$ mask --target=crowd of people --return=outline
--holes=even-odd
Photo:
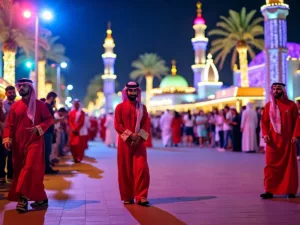
[[[235,107],[231,107],[226,106],[220,110],[215,108],[210,112],[205,113],[203,110],[199,110],[199,113],[192,113],[189,111],[186,113],[180,113],[176,111],[170,112],[172,111],[167,110],[162,114],[152,116],[151,118],[152,136],[158,139],[161,139],[164,147],[172,146],[177,147],[180,145],[185,147],[198,146],[201,148],[206,147],[216,148],[220,151],[231,151],[251,153],[265,153],[266,144],[263,139],[261,119],[263,115],[264,109],[263,107],[257,107],[254,109],[252,104],[248,102],[247,106],[243,106],[241,112],[238,112]],[[300,116],[300,99],[296,103]],[[298,160],[300,160],[300,141],[298,147]]]
[[[37,207],[47,205],[48,201],[44,188],[43,182],[44,174],[56,174],[60,172],[52,168],[59,162],[60,158],[71,152],[74,163],[80,163],[84,156],[84,152],[88,147],[88,140],[94,140],[97,135],[98,129],[97,121],[93,118],[89,118],[82,109],[80,101],[76,99],[73,102],[73,107],[70,111],[65,108],[56,108],[57,93],[53,92],[48,93],[45,99],[37,100],[35,91],[31,80],[27,79],[22,79],[14,86],[7,86],[5,90],[6,97],[4,101],[0,99],[0,136],[1,140],[0,149],[0,183],[10,183],[10,190],[8,196],[8,200],[17,201],[17,210],[25,213],[28,209],[28,201],[34,201],[30,206]],[[22,98],[16,102],[17,96],[16,88]]]
[[[88,147],[88,140],[93,141],[99,135],[103,142],[110,147],[118,147],[118,178],[121,199],[127,204],[137,203],[143,206],[149,205],[147,198],[150,181],[150,174],[148,165],[146,147],[152,147],[152,137],[162,140],[163,146],[181,146],[190,147],[198,144],[200,148],[207,147],[215,147],[220,151],[241,151],[249,153],[260,152],[266,152],[267,165],[265,169],[265,193],[260,196],[265,199],[273,198],[273,194],[288,194],[288,198],[294,198],[297,191],[298,183],[296,151],[298,147],[298,161],[300,146],[299,142],[300,132],[300,123],[299,119],[300,101],[295,104],[287,98],[284,83],[274,83],[271,88],[271,101],[263,108],[254,109],[250,102],[239,113],[235,108],[226,106],[220,110],[214,108],[212,112],[206,113],[202,110],[193,114],[189,111],[183,114],[167,111],[158,116],[149,116],[147,109],[141,102],[141,90],[137,82],[128,82],[122,92],[123,102],[118,105],[115,112],[111,111],[99,118],[89,117],[82,109],[80,101],[75,98],[71,111],[64,108],[56,108],[57,93],[53,92],[48,93],[45,99],[37,100],[32,81],[28,79],[20,79],[15,86],[9,86],[5,88],[6,100],[0,100],[0,183],[10,183],[10,189],[7,200],[18,202],[16,208],[20,212],[28,212],[28,201],[34,201],[30,207],[39,207],[48,205],[48,200],[43,184],[44,174],[56,174],[60,172],[51,168],[70,151],[75,163],[79,163],[83,160],[84,152]],[[16,88],[22,98],[16,102]]]

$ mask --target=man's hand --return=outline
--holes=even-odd
[[[32,134],[38,134],[38,130],[37,127],[29,127],[31,128],[26,128],[27,131]]]
[[[297,137],[292,137],[291,142],[291,143],[295,144],[293,143],[297,143],[298,139]]]
[[[12,144],[9,142],[5,143],[4,142],[4,147],[7,151],[11,151]]]
[[[271,142],[271,140],[269,136],[267,134],[265,137],[264,135],[264,139],[263,137],[265,143],[267,143]]]
[[[71,132],[76,136],[80,135],[79,134],[79,132],[74,130]]]
[[[132,146],[135,151],[136,149],[139,145],[141,141],[141,137],[137,135],[136,140],[132,142]]]
[[[138,136],[136,133],[132,133],[130,136],[131,140],[134,142],[137,140]]]

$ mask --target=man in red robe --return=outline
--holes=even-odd
[[[298,188],[298,167],[296,155],[296,147],[297,139],[300,135],[298,112],[296,104],[288,99],[285,89],[285,85],[282,83],[274,83],[271,87],[271,101],[266,104],[261,121],[262,125],[262,133],[264,140],[267,144],[266,149],[266,166],[264,170],[265,178],[264,177],[265,193],[261,194],[261,198],[266,199],[273,198],[273,194],[286,194],[288,198],[295,198]]]
[[[20,79],[16,85],[19,93],[22,97],[22,99],[13,104],[7,117],[4,130],[3,141],[4,146],[8,151],[13,150],[13,180],[11,184],[9,193],[8,200],[13,201],[18,201],[16,209],[20,212],[28,212],[28,201],[36,201],[30,205],[33,207],[48,205],[48,200],[45,192],[43,183],[45,167],[44,152],[44,146],[43,133],[53,124],[53,119],[46,106],[43,102],[37,100],[36,97],[35,91],[32,85],[32,81],[27,79]]]
[[[98,122],[96,118],[95,117],[91,117],[90,120],[90,126],[88,130],[89,138],[89,140],[94,141],[95,137],[96,138],[98,131]]]
[[[172,141],[176,148],[177,146],[178,148],[178,144],[181,143],[182,134],[181,130],[183,125],[183,121],[181,116],[176,110],[174,113],[174,117],[173,117],[171,125],[172,135]]]
[[[133,204],[135,199],[137,203],[143,206],[149,205],[147,198],[150,181],[149,169],[147,161],[146,142],[149,136],[148,129],[148,115],[146,107],[141,102],[141,90],[138,83],[132,81],[127,83],[122,92],[123,102],[116,107],[115,114],[115,129],[119,135],[118,142],[118,177],[121,200],[126,204]]]
[[[84,156],[84,151],[86,148],[86,135],[84,134],[85,114],[81,108],[80,105],[80,101],[76,98],[73,103],[73,109],[69,114],[69,121],[70,133],[69,137],[70,137],[69,143],[71,150],[72,155],[75,163],[77,163],[81,162]]]

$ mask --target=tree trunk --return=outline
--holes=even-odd
[[[2,46],[3,54],[4,68],[3,75],[3,79],[9,83],[9,84],[14,85],[15,83],[15,64],[16,60],[15,58],[17,51],[17,45],[14,41],[9,39],[5,42],[4,42]]]
[[[150,104],[149,106],[150,100],[152,96],[151,92],[153,88],[153,76],[151,75],[146,75],[146,105],[149,110]]]
[[[38,85],[38,90],[37,97],[38,99],[42,98],[46,98],[46,95],[49,93],[46,93],[46,60],[39,60],[38,65]]]
[[[15,61],[16,51],[4,50],[3,51],[3,60],[4,64],[3,71],[3,79],[11,85],[14,85],[15,83]]]
[[[46,82],[45,85],[45,93],[49,93],[49,92],[53,91],[53,86],[51,82]]]
[[[249,87],[248,69],[247,51],[248,50],[247,45],[243,42],[239,43],[238,42],[237,50],[239,54],[240,74],[241,72],[241,87]]]

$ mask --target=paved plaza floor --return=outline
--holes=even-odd
[[[26,214],[20,214],[15,211],[15,203],[11,203],[5,200],[7,186],[0,186],[0,224],[7,225],[96,225],[123,224],[130,225],[134,224],[157,225],[277,225],[300,225],[300,198],[289,200],[282,197],[274,200],[262,200],[258,197],[263,191],[264,154],[251,154],[227,152],[218,152],[213,149],[185,148],[156,148],[148,150],[148,154],[151,177],[151,183],[149,195],[149,199],[152,203],[152,207],[143,207],[136,205],[125,206],[120,202],[117,179],[116,154],[116,149],[108,148],[99,142],[91,142],[83,163],[74,165],[68,155],[57,167],[60,171],[59,175],[45,177],[45,184],[50,202],[49,207],[45,210],[31,211]]]

